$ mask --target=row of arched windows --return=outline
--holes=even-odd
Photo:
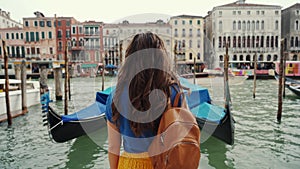
[[[232,61],[254,61],[254,59],[255,55],[251,56],[252,55],[245,55],[247,56],[241,55],[233,55],[232,57]],[[270,54],[266,56],[266,59],[265,57],[262,53],[261,55],[259,55],[257,60],[260,61],[278,61],[278,55],[273,55],[273,58]],[[223,55],[220,55],[219,57],[220,61],[223,61],[224,59]]]
[[[290,42],[290,47],[300,47],[300,38],[298,37],[291,37]]]
[[[264,30],[265,28],[265,22],[263,21],[258,21],[260,20],[254,21],[254,20],[252,21],[233,21],[233,30],[241,30],[245,31],[246,30],[248,31],[253,30],[251,31],[258,30]],[[279,26],[279,22],[277,19],[275,22],[275,30],[278,30]],[[220,28],[219,28],[221,31],[222,22],[221,20],[219,23]]]
[[[223,37],[219,36],[218,46],[219,48],[226,47],[227,42],[228,43],[228,47],[239,48],[246,48],[244,47],[251,48],[265,47],[278,48],[279,46],[279,37],[277,36],[237,36],[229,37],[231,36],[226,37],[226,36]]]

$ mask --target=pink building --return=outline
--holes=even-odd
[[[23,19],[24,29],[23,27],[25,41],[26,59],[29,60],[33,59],[40,60],[52,60],[57,58],[56,49],[56,34],[54,22],[54,17],[46,17],[40,12],[35,12],[36,17],[24,18]]]

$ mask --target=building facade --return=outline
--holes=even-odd
[[[172,27],[172,47],[173,47],[172,51],[174,52],[175,58],[174,60],[176,65],[176,69],[179,74],[183,74],[190,73],[193,68],[197,72],[203,72],[204,56],[204,18],[200,16],[184,15],[180,15],[171,17],[169,23]],[[196,63],[195,69],[194,67],[194,58]]]
[[[25,58],[25,51],[24,34],[23,29],[18,27],[14,27],[12,28],[6,28],[0,29],[0,39],[5,40],[6,44],[6,50],[7,54],[11,61],[12,60],[16,60],[20,59]],[[0,59],[3,59],[4,57],[2,49],[3,49],[2,43],[1,41],[0,48]]]
[[[40,12],[35,12],[36,17],[24,18],[23,19],[23,28],[25,41],[26,59],[29,60],[35,59],[38,60],[57,60],[56,41],[55,21],[54,17],[46,17]]]
[[[125,52],[129,44],[134,36],[139,33],[153,32],[154,33],[161,37],[165,44],[166,49],[171,58],[172,52],[171,39],[172,39],[171,30],[171,25],[160,20],[155,22],[141,23],[130,23],[126,20],[121,23],[115,24],[104,24],[103,31],[103,44],[104,58],[105,64],[112,64],[118,66],[124,62]]]
[[[273,5],[251,4],[245,2],[245,0],[238,0],[240,1],[216,7],[214,7],[207,17],[208,27],[210,35],[208,35],[212,43],[213,51],[216,57],[215,58],[214,67],[222,66],[224,57],[226,50],[226,44],[228,44],[229,49],[228,53],[230,62],[233,67],[237,66],[238,67],[242,64],[251,65],[254,59],[255,53],[258,59],[258,62],[271,62],[279,60],[280,52],[281,26],[281,7]]]
[[[68,50],[68,54],[71,53],[72,47],[72,41],[71,34],[72,24],[77,24],[77,21],[72,17],[57,17],[55,16],[54,20],[55,24],[56,40],[56,46],[57,52],[56,50],[57,56],[56,60],[64,60],[65,58],[65,54],[66,46]]]
[[[282,20],[281,24],[282,28],[281,32],[282,34],[282,38],[284,38],[286,43],[286,51],[288,54],[287,60],[295,61],[299,61],[300,59],[300,3],[297,3],[283,10],[282,11]]]
[[[8,28],[17,27],[22,28],[22,24],[12,19],[11,20],[10,13],[11,12],[7,12],[1,9],[0,10],[0,28]]]

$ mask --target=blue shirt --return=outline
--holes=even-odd
[[[147,152],[148,148],[151,143],[153,139],[153,136],[155,136],[151,130],[147,131],[144,131],[141,135],[137,137],[131,129],[130,126],[130,120],[121,115],[124,113],[121,113],[119,119],[120,125],[119,129],[121,136],[122,134],[123,144],[124,150],[129,153],[138,153]],[[112,110],[111,106],[113,98],[114,92],[111,92],[107,99],[106,105],[106,112],[105,112],[107,120],[114,124],[114,121],[112,121]],[[121,110],[126,111],[129,100],[127,99],[129,94],[127,90],[123,90],[122,94],[121,95],[121,102],[122,100]],[[173,103],[177,92],[173,85],[171,88],[171,101],[173,105]],[[181,98],[179,101],[179,107],[181,104]]]

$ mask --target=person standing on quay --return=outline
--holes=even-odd
[[[106,113],[108,129],[108,156],[111,169],[133,169],[137,168],[142,169],[153,169],[152,164],[147,152],[148,148],[157,132],[161,116],[166,110],[169,102],[173,103],[178,90],[182,89],[178,78],[171,70],[171,58],[168,56],[162,39],[155,34],[148,32],[135,35],[133,39],[126,50],[125,61],[118,74],[118,80],[115,91],[107,98],[107,108]],[[122,139],[123,141],[124,152],[120,155],[120,150]],[[181,106],[181,99],[179,103]]]

